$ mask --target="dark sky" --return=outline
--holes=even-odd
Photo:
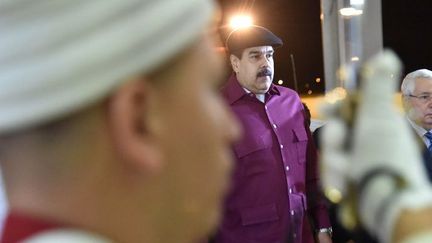
[[[384,46],[393,48],[403,61],[405,68],[404,72],[407,73],[422,68],[432,69],[432,19],[431,15],[432,7],[432,0],[382,0],[383,30]]]
[[[275,82],[280,79],[284,80],[284,85],[294,89],[294,82],[292,64],[290,60],[290,54],[294,56],[299,93],[304,94],[312,91],[312,95],[324,93],[323,63],[320,12],[320,0],[220,0],[223,12],[223,23],[227,22],[229,17],[235,13],[243,10],[251,13],[254,18],[254,23],[268,28],[283,39],[285,45],[276,51],[275,62]],[[432,0],[382,0],[383,28],[383,46],[392,48],[401,58],[405,66],[404,73],[420,68],[432,69],[432,18],[429,13],[432,9]],[[221,30],[224,39],[227,31]],[[317,83],[315,78],[321,78],[321,82]]]

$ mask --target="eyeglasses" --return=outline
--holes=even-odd
[[[424,94],[417,96],[409,94],[410,95],[406,95],[410,97],[419,99],[421,102],[426,103],[432,100],[432,95],[428,94]]]

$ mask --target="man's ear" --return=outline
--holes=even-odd
[[[232,54],[230,56],[230,60],[232,67],[233,71],[236,73],[240,72],[239,71],[239,67],[240,59],[236,56]]]
[[[152,137],[152,135],[149,131],[146,117],[149,113],[147,108],[149,100],[151,89],[145,80],[137,80],[128,82],[116,91],[114,95],[108,100],[107,111],[108,124],[116,153],[120,159],[126,161],[136,169],[151,172],[157,172],[161,165],[160,152]]]

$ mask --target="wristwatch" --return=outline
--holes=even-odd
[[[327,227],[329,228],[322,228],[315,231],[318,233],[325,233],[329,234],[330,237],[332,237],[332,235],[333,231],[331,227]]]

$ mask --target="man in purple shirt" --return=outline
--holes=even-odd
[[[258,26],[234,30],[227,39],[226,47],[230,55],[231,64],[234,72],[222,90],[223,95],[242,124],[244,132],[242,140],[235,144],[233,149],[237,160],[230,192],[226,198],[223,219],[215,238],[216,243],[278,243],[293,242],[297,243],[320,242],[331,242],[331,231],[326,208],[322,200],[319,187],[316,149],[313,144],[309,130],[305,125],[303,106],[297,93],[290,89],[272,84],[274,67],[273,56],[275,48],[282,45],[282,40],[265,28]]]

